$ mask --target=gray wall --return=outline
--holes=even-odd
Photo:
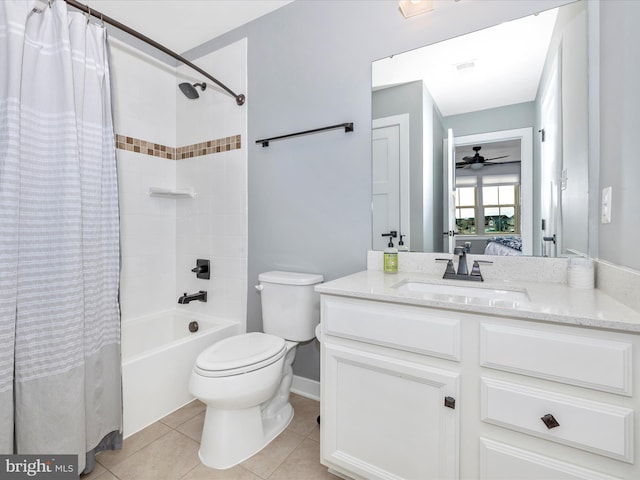
[[[567,2],[530,0],[512,1],[489,0],[481,2],[443,2],[431,13],[406,20],[398,13],[397,1],[362,2],[358,0],[335,2],[307,0],[297,1],[197,48],[187,54],[193,59],[244,37],[248,37],[248,72],[249,84],[247,100],[248,116],[249,181],[248,330],[259,330],[261,326],[259,298],[253,288],[260,272],[276,268],[323,273],[328,280],[364,269],[371,236],[371,145],[371,62],[377,59],[526,15],[542,8],[550,8]],[[336,131],[273,143],[267,149],[254,144],[255,139],[329,125],[347,121],[355,122],[355,131],[347,134]],[[319,357],[317,343],[300,347],[294,367],[296,375],[319,380]],[[615,37],[613,48],[633,48],[634,44]],[[633,82],[622,79],[626,86],[625,93],[637,98]],[[622,22],[637,41],[638,32],[633,33],[633,21],[623,18]],[[633,56],[629,49],[618,60],[631,60]],[[614,217],[624,211],[614,205]],[[611,161],[617,161],[621,156],[606,156]],[[620,190],[614,186],[614,202]],[[619,90],[613,93],[622,100]],[[624,35],[620,31],[607,34]],[[630,106],[623,110],[633,113]],[[638,9],[627,5],[626,10]]]
[[[637,26],[640,19],[640,1],[608,1],[600,3],[600,129],[600,188],[612,186],[612,216],[610,224],[599,224],[599,258],[640,271],[640,258],[638,254],[637,241],[640,236],[640,143],[637,138],[640,131],[640,62],[640,31]],[[601,192],[589,192],[600,198]]]
[[[527,102],[468,113],[444,117],[443,122],[445,129],[452,128],[455,136],[461,136],[484,133],[521,128],[534,127],[535,123],[535,104],[532,102]]]

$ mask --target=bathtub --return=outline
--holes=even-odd
[[[123,431],[126,438],[184,405],[194,399],[188,392],[189,379],[197,355],[208,346],[221,339],[240,333],[239,323],[204,315],[175,310],[129,320],[122,322],[122,372],[123,394]],[[198,323],[198,332],[190,333],[189,324],[194,321]]]

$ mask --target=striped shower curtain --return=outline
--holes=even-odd
[[[86,452],[110,447],[105,440],[117,439],[121,426],[121,383],[119,289],[119,218],[106,34],[103,27],[89,22],[82,13],[70,13],[62,0],[46,3],[22,0],[0,1],[0,454],[78,454],[79,472],[84,469]]]

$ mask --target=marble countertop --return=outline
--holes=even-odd
[[[613,330],[640,334],[640,313],[623,304],[597,289],[583,289],[571,288],[561,283],[515,281],[501,280],[486,280],[482,282],[472,282],[457,280],[443,280],[441,274],[406,272],[387,274],[380,270],[367,270],[318,285],[316,289],[319,293],[381,301],[455,310],[466,312],[496,315],[540,321]],[[395,285],[406,281],[462,286],[473,288],[488,288],[519,291],[526,290],[530,301],[497,300],[456,294],[438,294],[399,290]]]

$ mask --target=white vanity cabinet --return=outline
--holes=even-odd
[[[456,363],[459,358],[460,321],[446,312],[431,316],[419,307],[397,305],[328,296],[322,296],[321,439],[321,462],[338,474],[364,479],[454,479],[458,477],[459,419],[457,404],[459,392],[459,370]],[[429,359],[446,358],[436,363]]]
[[[482,427],[480,441],[480,479],[518,478],[535,479],[589,479],[640,478],[635,462],[634,438],[636,431],[633,408],[637,408],[633,378],[634,364],[633,351],[637,346],[638,336],[589,329],[517,320],[497,319],[479,316],[480,406],[480,419],[483,425],[493,425],[501,428]]]
[[[640,479],[638,426],[633,413],[640,410],[637,380],[640,335],[460,311],[414,305],[322,294],[321,335],[321,462],[339,475],[359,479],[404,479],[417,480],[466,479],[542,480],[581,479]]]

